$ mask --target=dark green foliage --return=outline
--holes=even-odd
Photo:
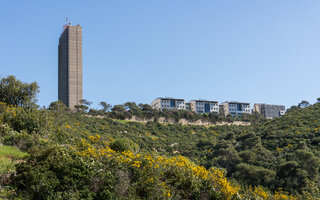
[[[278,170],[277,177],[280,185],[284,188],[289,191],[293,191],[297,190],[297,191],[301,192],[301,188],[305,187],[306,186],[308,181],[307,176],[307,172],[299,167],[299,164],[295,161],[290,161],[282,163],[281,163]]]
[[[85,113],[88,109],[89,107],[85,105],[75,105],[74,108],[75,108],[77,112],[81,113]]]
[[[239,142],[239,147],[237,147],[238,150],[242,150],[253,149],[257,148],[261,146],[261,139],[260,137],[255,135],[255,133],[249,133],[242,136],[241,136],[237,139]]]
[[[239,152],[239,155],[243,163],[251,164],[254,163],[255,159],[256,161],[256,155],[253,151],[249,150],[247,150]]]
[[[110,148],[111,148],[115,151],[121,152],[125,151],[129,151],[136,152],[139,150],[139,146],[130,140],[131,139],[125,138],[119,138],[121,139],[117,139],[110,144]]]
[[[105,112],[109,111],[109,110],[111,107],[112,106],[104,101],[102,101],[98,104],[101,106],[102,106],[102,111]]]
[[[67,199],[71,198],[82,199],[92,199],[93,192],[89,190],[89,184],[94,176],[94,171],[91,166],[82,159],[69,151],[57,148],[56,146],[42,150],[36,149],[31,150],[31,156],[26,163],[22,163],[17,166],[17,175],[14,179],[14,182],[18,190],[25,191],[29,194],[31,199]]]
[[[10,115],[5,116],[4,121],[11,125],[13,129],[17,131],[26,130],[28,133],[37,132],[44,126],[46,118],[45,117],[45,112],[33,108],[27,109],[20,107],[17,108],[18,111],[16,112],[17,114],[13,116],[8,116]]]
[[[296,158],[296,160],[299,164],[300,167],[307,172],[308,177],[310,180],[314,180],[316,179],[318,174],[319,174],[320,160],[319,158],[314,156],[313,153],[309,152],[308,152],[305,150],[297,150],[295,154]]]
[[[224,140],[220,140],[216,146],[214,147],[213,152],[210,157],[215,161],[212,164],[215,166],[221,167],[226,169],[229,174],[233,173],[235,170],[236,165],[241,162],[241,160],[239,156],[237,151],[235,150],[233,144],[228,141]]]
[[[124,106],[122,105],[116,105],[112,108],[112,112],[119,113],[121,113],[125,111],[126,110]]]
[[[238,164],[236,168],[237,168],[236,172],[232,176],[237,180],[248,185],[256,185],[270,186],[270,183],[273,183],[275,180],[276,172],[274,171],[248,164],[244,163],[240,163],[242,164]]]
[[[48,110],[52,111],[61,112],[65,112],[69,110],[64,103],[60,100],[58,101],[52,102],[49,106]]]
[[[36,97],[39,91],[39,87],[37,83],[35,82],[29,84],[27,83],[22,82],[18,80],[13,76],[9,76],[0,80],[0,102],[2,102],[6,103],[10,105],[28,107],[32,107],[36,106]]]
[[[20,132],[14,131],[10,131],[4,134],[3,141],[3,143],[7,145],[11,145],[19,147],[22,150],[26,150],[33,146],[34,146],[35,142],[34,140],[36,136],[33,136],[27,133],[25,130]]]

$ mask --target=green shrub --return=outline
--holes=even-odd
[[[11,145],[19,147],[20,149],[25,151],[35,145],[37,141],[36,136],[32,136],[29,134],[24,130],[24,131],[19,132],[15,131],[11,131],[9,132],[5,135],[3,140],[4,144],[9,145]]]
[[[125,151],[129,151],[136,152],[139,150],[139,146],[135,143],[129,139],[127,138],[120,138],[122,139],[117,139],[110,144],[111,149],[113,149],[115,151],[121,152]]]
[[[95,173],[93,164],[85,161],[67,149],[54,147],[49,147],[45,149],[39,149],[35,148],[31,150],[30,154],[31,154],[30,158],[26,161],[17,165],[17,174],[14,178],[14,183],[19,191],[24,191],[29,195],[31,199],[93,199],[95,193],[89,189],[91,183]]]

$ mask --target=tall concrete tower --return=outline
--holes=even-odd
[[[79,100],[83,99],[82,94],[82,40],[82,28],[80,25],[72,26],[70,23],[69,25],[65,25],[64,30],[61,35],[59,39],[58,56],[58,99],[62,101],[66,106],[73,109],[75,105],[80,104]]]

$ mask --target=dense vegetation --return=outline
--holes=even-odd
[[[99,118],[89,117],[81,112],[75,113],[71,112],[60,102],[53,102],[48,109],[39,109],[35,106],[31,106],[29,98],[35,99],[33,94],[25,97],[27,103],[18,105],[7,103],[0,103],[0,143],[17,147],[21,150],[27,152],[29,156],[20,156],[15,171],[7,170],[1,177],[2,192],[11,198],[34,199],[296,199],[319,199],[320,135],[320,103],[306,108],[294,107],[283,117],[249,126],[205,126],[170,124],[161,124],[156,122],[140,123],[110,118]],[[0,96],[4,101],[7,96]]]

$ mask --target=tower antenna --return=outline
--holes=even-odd
[[[68,26],[68,17],[66,17],[66,23],[63,27],[63,30],[61,34],[65,31]]]

